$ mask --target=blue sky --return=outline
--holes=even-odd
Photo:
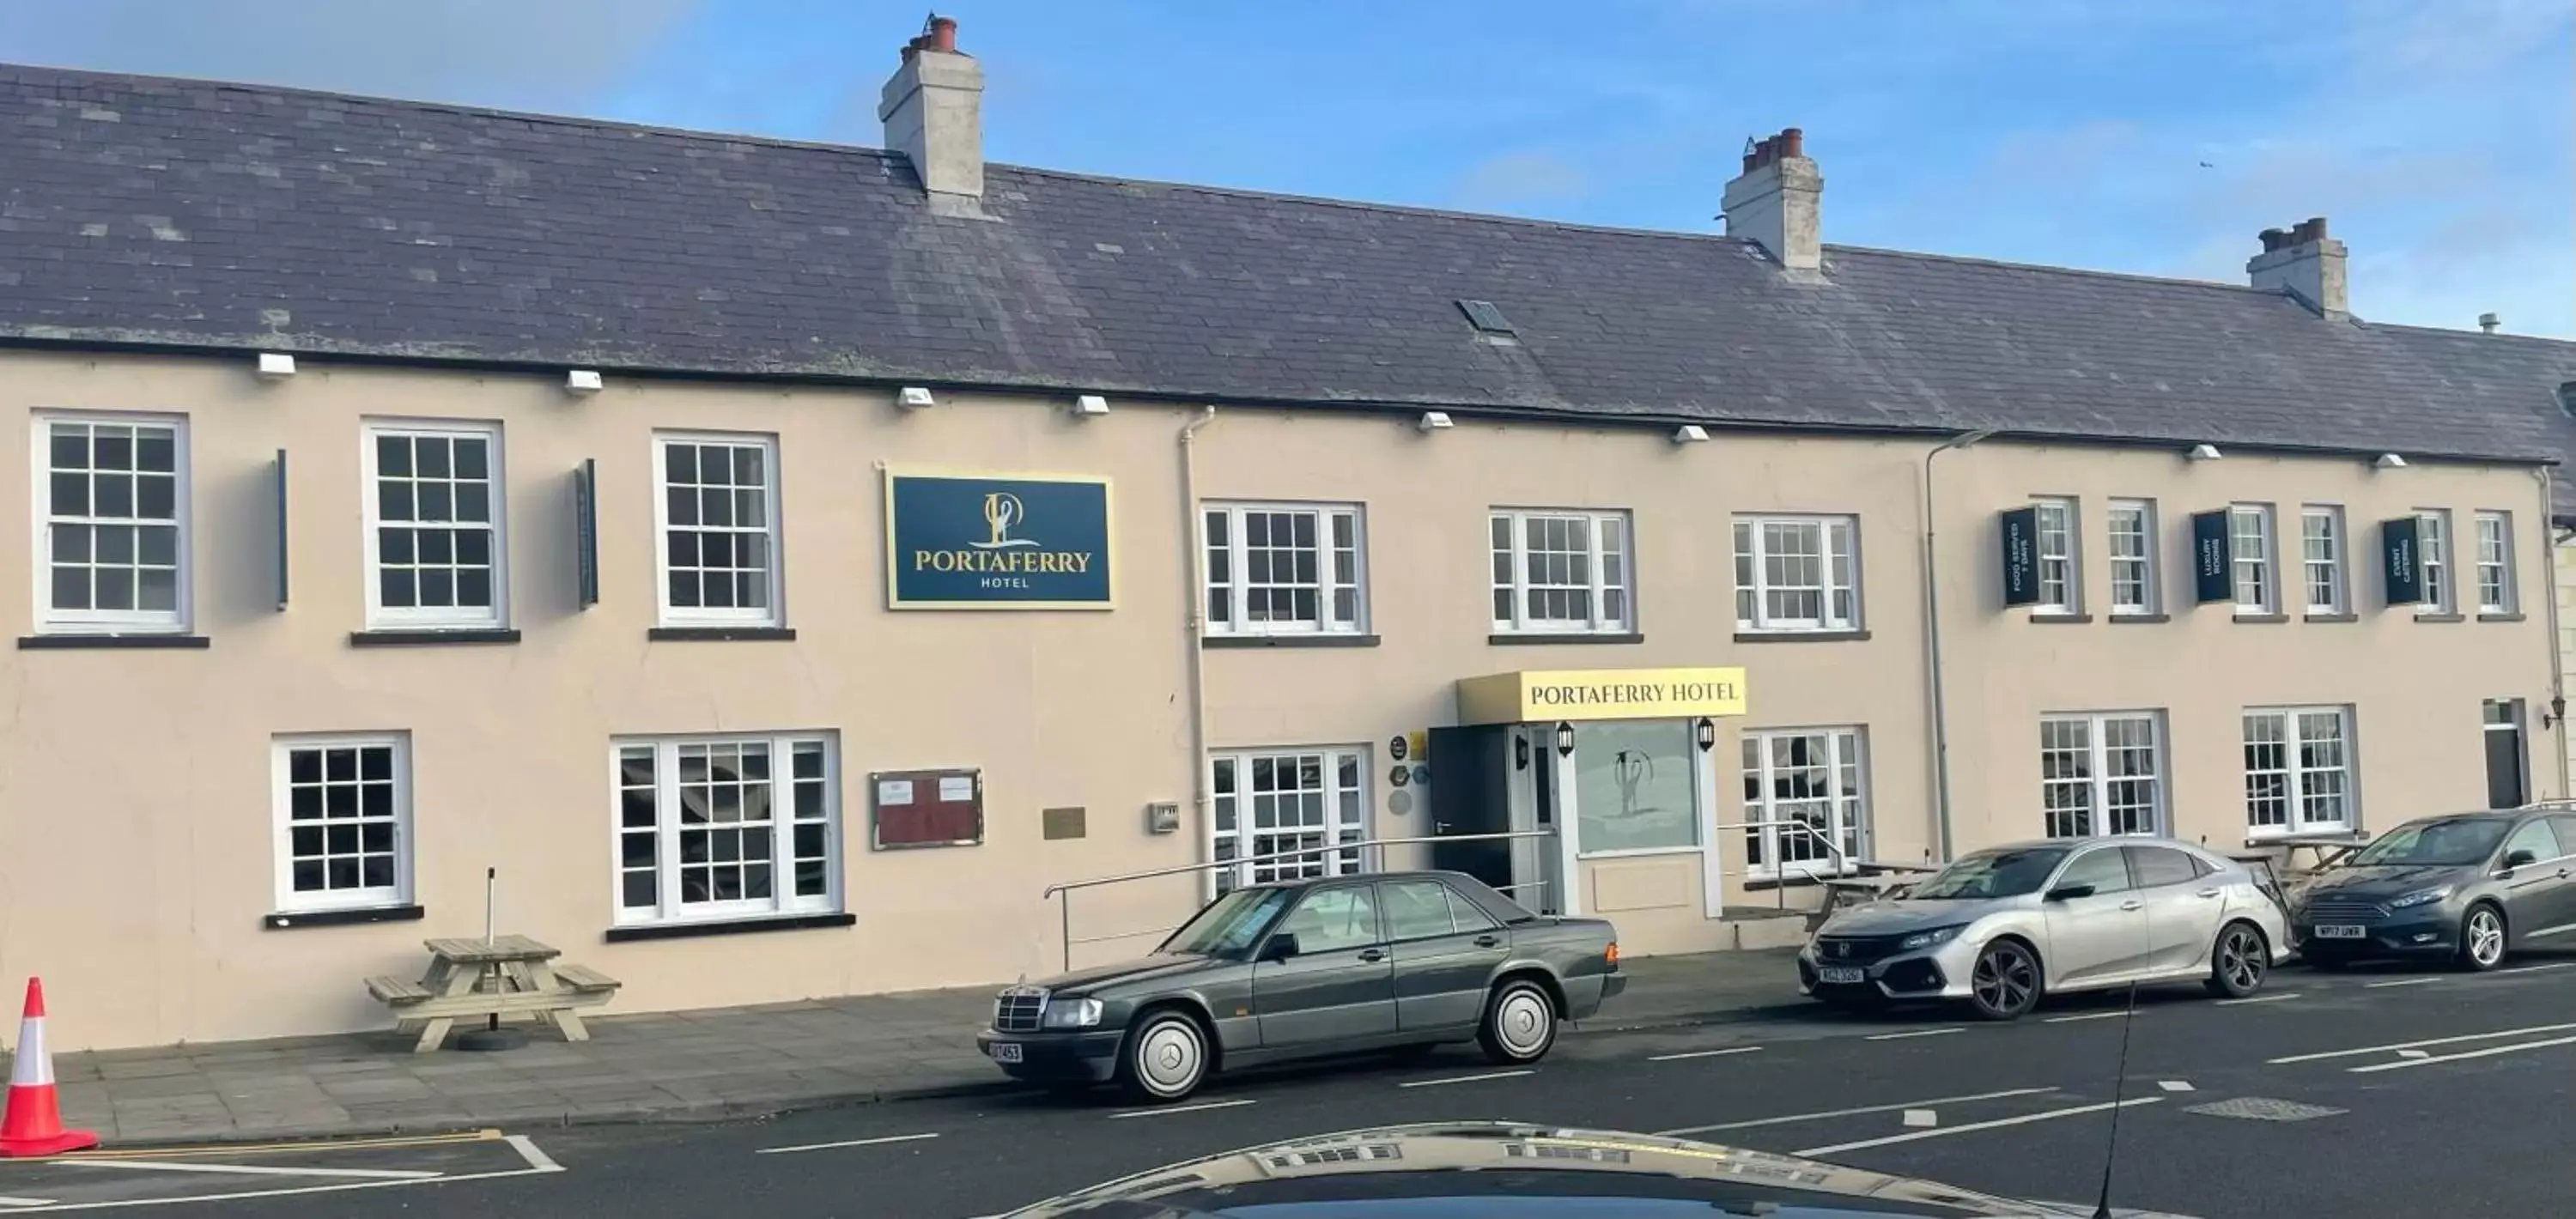
[[[2576,337],[2576,19],[2560,0],[1589,0],[1301,0],[1291,5],[1202,0],[952,0],[965,48],[987,66],[986,145],[991,159],[1093,172],[1664,229],[1714,231],[1718,198],[1747,136],[1798,124],[1825,173],[1828,242],[2237,281],[2260,229],[2323,213],[2351,248],[2354,311],[2375,320],[2464,328],[2491,309],[2514,331]],[[807,139],[876,144],[875,91],[924,15],[920,0],[9,0],[0,6],[0,60],[252,80]]]

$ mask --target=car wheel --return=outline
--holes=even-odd
[[[1544,988],[1524,978],[1504,982],[1493,991],[1478,1031],[1478,1041],[1488,1058],[1497,1063],[1516,1064],[1533,1062],[1547,1055],[1558,1032],[1554,1003]]]
[[[2458,953],[2460,967],[2473,972],[2481,972],[2493,969],[2502,962],[2506,954],[2506,924],[2502,912],[2492,904],[2482,902],[2472,906],[2463,918]]]
[[[1120,1087],[1131,1099],[1148,1103],[1165,1103],[1184,1099],[1197,1089],[1204,1080],[1208,1067],[1207,1042],[1199,1024],[1182,1012],[1165,1010],[1150,1013],[1132,1027],[1119,1059],[1118,1072]]]
[[[1997,940],[1986,945],[1979,953],[1972,968],[1970,1004],[1979,1016],[1988,1020],[2003,1021],[2015,1020],[2036,1006],[2042,987],[2038,962],[2029,949],[2012,940]]]
[[[2213,994],[2228,998],[2244,998],[2260,989],[2268,973],[2271,952],[2261,932],[2250,924],[2236,922],[2223,927],[2213,947],[2211,976],[2204,983]]]

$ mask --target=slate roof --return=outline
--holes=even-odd
[[[982,219],[933,216],[904,159],[886,152],[238,85],[0,66],[0,339],[250,349],[722,375],[759,374],[1130,393],[1227,402],[1381,405],[1763,426],[1920,430],[1992,427],[2024,435],[2549,460],[2576,448],[2576,431],[2552,391],[2576,376],[2576,343],[2323,320],[2287,297],[2246,288],[1829,245],[1821,282],[1796,282],[1749,243],[1711,235],[1622,230],[991,166]],[[1494,301],[1516,328],[1516,346],[1479,340],[1456,301]]]

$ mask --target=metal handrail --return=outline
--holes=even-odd
[[[1144,931],[1077,941],[1070,935],[1070,900],[1072,891],[1144,879],[1236,868],[1257,863],[1377,848],[1377,870],[1384,870],[1385,846],[1427,843],[1450,843],[1556,837],[1555,829],[1467,835],[1427,836],[1365,840],[1238,857],[1231,859],[1168,867],[1050,885],[1042,892],[1041,899],[1060,899],[1060,948],[1065,969],[1070,969],[1070,949],[1075,942],[1092,943],[1143,936]],[[1514,884],[1503,891],[1526,887]]]
[[[1761,830],[1796,831],[1823,847],[1833,856],[1833,873],[1839,876],[1850,869],[1850,861],[1846,852],[1829,838],[1802,820],[1772,822],[1719,824],[1711,827],[1714,831],[1741,830]],[[1776,908],[1785,910],[1789,861],[1775,858],[1774,865],[1779,874],[1779,883],[1774,886]]]

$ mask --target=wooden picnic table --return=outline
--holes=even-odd
[[[490,938],[436,938],[423,941],[433,960],[417,984],[388,974],[365,979],[370,994],[397,1013],[397,1033],[419,1033],[416,1053],[440,1048],[458,1018],[530,1015],[556,1028],[569,1041],[586,1041],[588,1033],[575,1009],[605,1004],[621,983],[583,966],[556,963],[561,951],[520,934]]]

